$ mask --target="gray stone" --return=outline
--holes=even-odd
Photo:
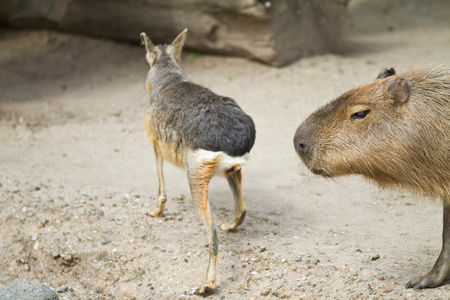
[[[57,300],[59,299],[55,291],[54,291],[48,287],[42,285],[38,282],[30,281],[18,281],[11,284],[0,289],[0,299],[5,300]]]

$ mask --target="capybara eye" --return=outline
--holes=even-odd
[[[363,111],[362,111],[352,114],[351,117],[353,119],[362,119],[366,117],[370,112],[372,110],[365,110]]]

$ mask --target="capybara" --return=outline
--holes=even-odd
[[[158,205],[149,215],[156,217],[163,217],[166,198],[163,174],[163,160],[166,159],[178,166],[185,167],[193,201],[208,232],[210,256],[206,280],[196,292],[198,294],[213,292],[216,287],[216,266],[218,251],[218,239],[215,225],[212,218],[208,198],[208,185],[214,175],[225,176],[232,191],[235,203],[235,217],[231,224],[222,224],[221,228],[227,231],[236,230],[243,221],[246,213],[246,209],[241,192],[241,168],[247,159],[255,140],[255,127],[252,118],[243,112],[233,99],[215,94],[208,89],[194,83],[186,76],[180,66],[182,48],[186,38],[187,30],[183,30],[171,45],[154,45],[145,33],[141,33],[141,39],[146,49],[146,58],[150,68],[145,83],[149,96],[149,106],[145,115],[145,129],[147,137],[154,147],[159,182]]]
[[[441,253],[434,266],[428,274],[413,279],[407,283],[407,288],[413,287],[417,289],[437,287],[447,278],[450,272],[450,68],[446,66],[435,66],[431,67],[412,67],[398,74],[392,69],[384,69],[374,82],[350,90],[316,111],[299,126],[294,136],[294,147],[304,163],[313,173],[328,177],[356,174],[362,175],[384,188],[395,188],[408,190],[413,193],[441,199],[443,204],[443,245]]]

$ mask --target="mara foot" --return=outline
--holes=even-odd
[[[164,217],[164,211],[158,208],[153,209],[149,214],[152,218],[153,217],[157,218]]]
[[[211,283],[205,282],[202,286],[195,291],[195,294],[198,295],[207,295],[215,293],[215,292],[217,288],[216,284],[213,282]]]
[[[221,227],[220,228],[224,231],[237,231],[238,229],[238,225],[234,224],[221,224]]]

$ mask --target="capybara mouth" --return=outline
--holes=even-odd
[[[329,178],[334,176],[328,171],[328,170],[320,168],[321,169],[317,168],[312,168],[311,171],[313,174],[318,175]]]

